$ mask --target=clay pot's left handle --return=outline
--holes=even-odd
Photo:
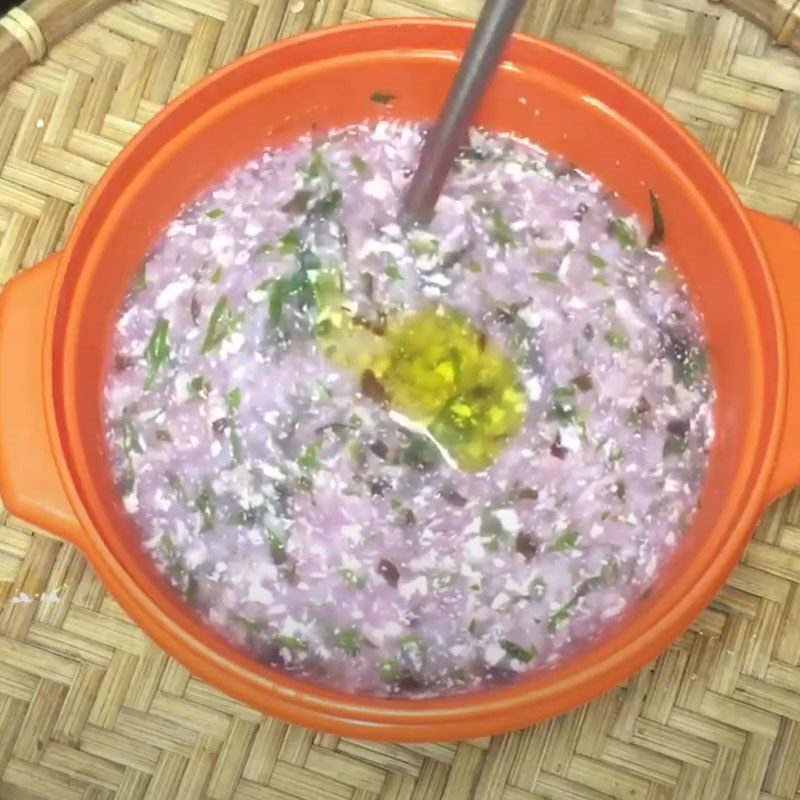
[[[45,362],[43,350],[47,312],[58,263],[57,255],[11,280],[0,294],[0,496],[8,510],[22,519],[75,543],[82,538],[80,526],[65,492],[56,466],[46,421],[46,404],[51,401],[45,394],[44,370]]]

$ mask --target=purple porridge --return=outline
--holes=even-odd
[[[157,567],[214,628],[264,662],[354,693],[431,695],[470,689],[550,666],[597,637],[648,592],[688,526],[697,505],[713,433],[713,399],[700,320],[677,273],[659,247],[665,225],[653,195],[654,221],[641,225],[592,177],[514,136],[471,131],[428,227],[407,229],[398,224],[400,206],[424,136],[416,124],[382,122],[304,138],[243,165],[175,220],[143,267],[120,312],[106,390],[109,447],[122,499]]]

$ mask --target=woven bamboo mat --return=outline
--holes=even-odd
[[[670,800],[793,800],[800,797],[800,492],[781,501],[768,513],[736,573],[714,603],[668,652],[630,682],[582,710],[535,728],[492,739],[458,744],[413,746],[367,744],[306,731],[263,717],[197,680],[146,639],[104,590],[78,552],[0,511],[0,799],[5,800],[283,800]],[[317,26],[370,17],[475,15],[481,0],[138,0],[120,3],[55,47],[43,65],[29,69],[0,98],[0,283],[61,247],[87,192],[131,136],[172,98],[210,71],[265,43]],[[718,5],[691,0],[540,0],[528,10],[522,28],[581,51],[623,75],[662,103],[714,154],[749,206],[800,222],[800,57],[769,47],[767,35]]]

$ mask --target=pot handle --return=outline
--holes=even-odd
[[[58,264],[57,255],[11,279],[0,295],[0,495],[6,508],[20,518],[74,543],[82,539],[82,532],[62,484],[55,461],[46,423],[43,349],[48,306]]]
[[[782,312],[782,318],[786,335],[788,383],[786,416],[783,434],[767,492],[767,500],[771,502],[800,485],[800,230],[789,224],[757,212],[749,212],[752,221],[766,254],[775,283]]]

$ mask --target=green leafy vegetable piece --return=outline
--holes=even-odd
[[[609,231],[617,240],[620,245],[623,249],[632,249],[636,246],[638,242],[635,229],[630,225],[621,219],[617,218],[612,221],[609,226]]]
[[[278,566],[286,562],[287,557],[286,547],[288,536],[283,532],[279,532],[273,529],[266,529],[263,533],[265,540],[269,547],[271,556],[274,563]]]
[[[342,579],[349,587],[356,589],[363,589],[366,584],[366,579],[364,575],[357,573],[353,570],[348,568],[342,568],[339,572]]]
[[[215,494],[210,487],[206,487],[195,499],[195,508],[200,513],[202,520],[202,530],[207,531],[212,530],[216,522],[217,514],[217,507]]]
[[[321,153],[318,149],[314,149],[309,164],[307,171],[308,176],[311,180],[320,178],[330,180],[332,176],[331,172]]]
[[[516,242],[516,236],[513,230],[503,216],[499,209],[494,209],[491,214],[491,220],[493,231],[494,241],[502,247],[508,247]]]
[[[202,353],[205,354],[217,348],[228,334],[231,328],[233,317],[227,298],[223,296],[218,300],[213,309],[211,314],[207,331],[202,347]]]
[[[437,447],[427,439],[420,437],[415,437],[407,447],[403,450],[402,457],[403,463],[421,472],[430,471],[434,469],[441,463],[442,459],[441,455]]]
[[[361,157],[357,155],[353,155],[351,158],[351,164],[358,177],[365,179],[371,178],[373,173],[366,161]]]
[[[424,641],[418,635],[412,634],[408,634],[399,638],[398,641],[402,658],[411,663],[415,669],[420,669],[427,655],[427,647]]]
[[[579,531],[571,530],[566,530],[554,539],[548,548],[549,552],[566,552],[576,548],[580,537]]]
[[[298,638],[293,636],[279,635],[272,639],[272,643],[279,647],[287,649],[294,652],[306,650],[307,648],[307,644]]]
[[[489,512],[484,512],[481,517],[479,533],[482,543],[485,549],[490,552],[495,552],[499,549],[501,541],[504,537],[506,532],[497,516]]]
[[[362,634],[355,628],[350,628],[337,632],[334,638],[335,644],[349,656],[354,657],[358,655],[360,651],[362,642]]]
[[[393,282],[401,281],[403,277],[401,272],[399,268],[395,264],[391,264],[386,267],[385,272],[386,276]]]
[[[320,466],[319,453],[319,447],[315,443],[307,447],[298,459],[298,463],[303,469],[310,470],[316,469]]]
[[[197,376],[191,380],[189,386],[190,391],[193,396],[205,399],[209,395],[211,388],[210,382],[202,376]]]
[[[143,290],[147,288],[147,273],[146,268],[144,265],[137,273],[135,277],[131,288],[135,291],[139,291]]]
[[[622,331],[615,329],[605,333],[604,338],[607,344],[615,351],[622,351],[627,349],[629,345],[629,340],[626,334]]]
[[[548,624],[548,629],[551,633],[562,629],[570,620],[572,613],[572,605],[567,605],[556,611],[550,618]]]
[[[236,412],[241,406],[242,396],[240,387],[234,387],[226,396],[226,401],[229,412],[232,413]]]
[[[134,452],[137,453],[143,453],[143,449],[140,437],[137,431],[131,422],[126,421],[122,423],[122,445],[125,452],[129,455]]]
[[[219,208],[215,208],[206,212],[206,216],[212,219],[216,219],[222,217],[225,213],[224,209]]]
[[[402,668],[399,662],[395,659],[388,658],[381,661],[379,665],[379,675],[381,680],[386,683],[393,683],[399,678],[402,673]]]
[[[602,270],[608,267],[608,262],[598,254],[590,251],[587,255],[587,259],[594,268]]]
[[[334,189],[318,201],[312,209],[312,213],[324,217],[331,217],[341,205],[342,197],[342,193],[339,189]]]
[[[210,277],[210,281],[214,284],[218,284],[223,274],[223,268],[219,265],[214,271]]]
[[[145,383],[145,388],[150,388],[153,384],[156,377],[159,371],[169,358],[170,354],[170,345],[168,335],[169,325],[168,321],[161,318],[157,323],[146,348],[145,357],[150,369],[148,377]]]
[[[555,273],[548,272],[544,271],[536,271],[531,274],[536,280],[545,283],[559,283],[560,281],[559,276]]]
[[[666,458],[679,458],[685,453],[687,445],[683,438],[673,435],[669,435],[665,441],[663,449],[663,456]]]
[[[299,233],[294,228],[285,234],[279,241],[279,249],[281,253],[288,254],[292,254],[298,252],[301,246],[301,241]]]
[[[534,647],[526,648],[508,639],[502,639],[500,644],[510,658],[518,660],[524,663],[529,663],[537,654],[537,649]]]

